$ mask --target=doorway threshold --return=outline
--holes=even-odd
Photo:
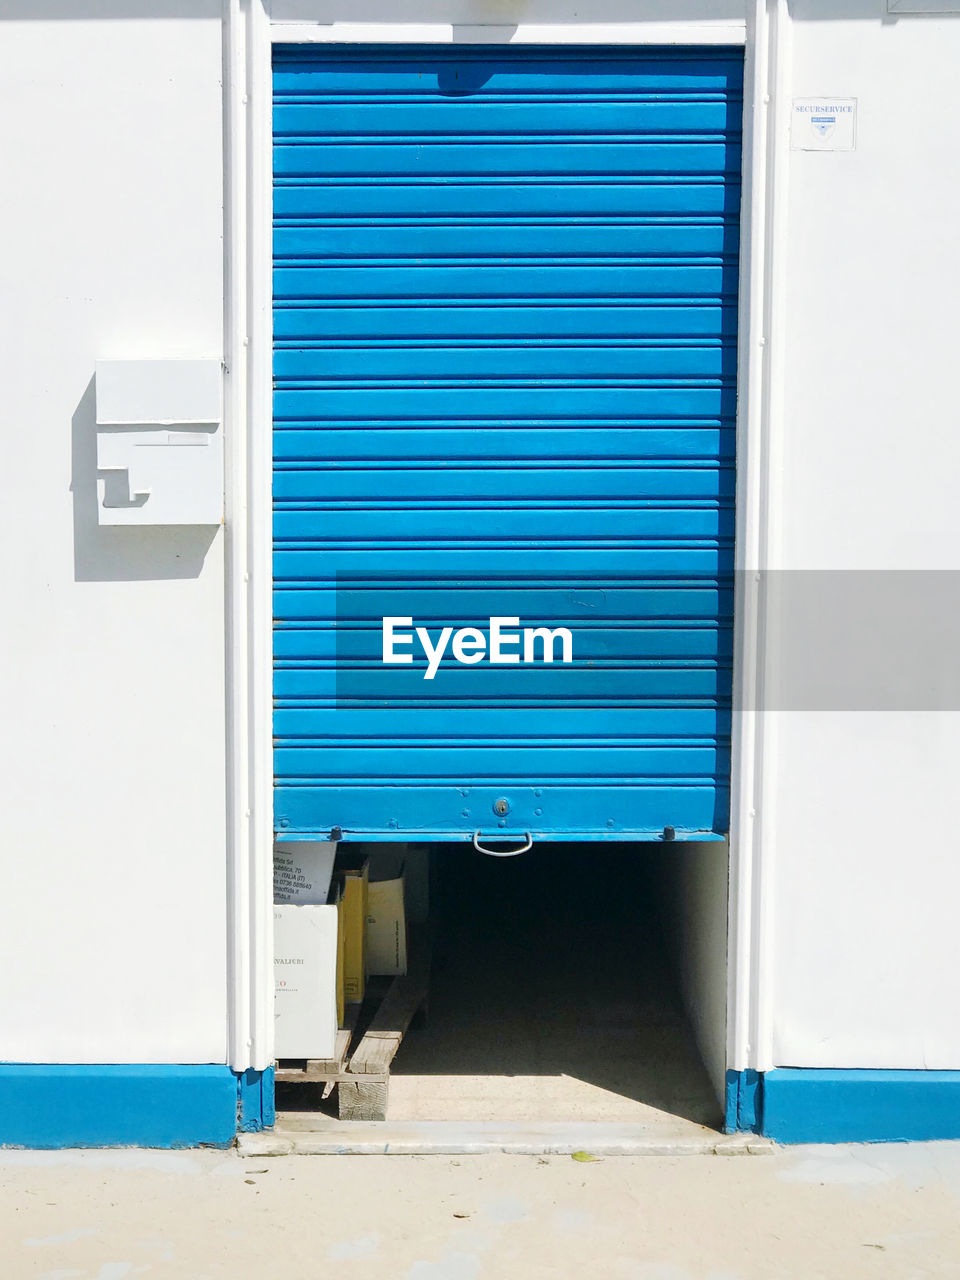
[[[341,1121],[324,1116],[282,1116],[273,1130],[238,1135],[238,1151],[241,1156],[330,1155],[336,1154],[459,1155],[496,1153],[525,1155],[572,1155],[583,1152],[585,1157],[763,1154],[775,1148],[769,1140],[750,1134],[727,1135],[676,1117],[664,1117],[656,1124],[628,1122],[422,1121]]]

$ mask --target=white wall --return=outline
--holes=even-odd
[[[653,846],[663,889],[662,907],[677,979],[696,1043],[719,1103],[724,1106],[727,1062],[727,1022],[728,850],[726,843],[680,841],[667,845]]]
[[[139,0],[6,0],[0,8],[0,167],[4,188],[0,226],[0,350],[4,464],[0,471],[0,544],[5,645],[0,674],[3,855],[0,892],[0,1061],[223,1062],[226,1044],[223,600],[222,530],[97,528],[92,375],[97,357],[222,354],[221,6],[218,0],[148,5]],[[150,11],[180,15],[151,21]]]
[[[960,110],[960,18],[887,18],[885,0],[793,0],[791,94],[856,97],[859,111],[856,152],[789,153],[781,468],[775,497],[782,566],[787,570],[846,570],[841,583],[805,578],[806,618],[794,611],[799,585],[784,573],[776,586],[785,601],[781,657],[794,673],[805,661],[813,692],[793,710],[772,716],[772,786],[767,797],[773,876],[773,1060],[777,1065],[960,1069],[960,932],[955,925],[960,886],[957,826],[960,714],[930,707],[956,707],[956,606],[942,610],[944,594],[960,584],[945,578],[863,578],[855,570],[960,569],[956,490],[960,466],[960,401],[957,390],[957,283],[960,279],[960,170],[957,165]],[[837,692],[857,686],[864,666],[880,674],[873,691],[859,687],[838,710]],[[850,615],[845,634],[831,636],[832,595]],[[829,671],[846,663],[848,675],[837,681]],[[900,632],[895,647],[886,647],[891,628]]]
[[[222,344],[221,2],[208,0],[4,0],[0,15],[0,171],[4,176],[0,324],[5,465],[0,472],[0,571],[7,643],[0,678],[4,728],[0,774],[4,845],[0,889],[0,1059],[36,1061],[224,1061],[226,1036],[222,534],[203,531],[96,527],[92,376],[97,357],[217,354]],[[954,494],[960,463],[954,292],[960,269],[956,152],[960,19],[888,17],[884,0],[793,0],[786,94],[856,96],[860,105],[855,153],[790,153],[784,250],[783,367],[775,562],[787,570],[960,568]],[[831,710],[829,697],[815,710],[772,711],[764,821],[772,889],[772,952],[760,961],[772,981],[773,1061],[779,1065],[960,1068],[960,937],[954,923],[960,876],[954,843],[960,716],[952,711]],[[650,22],[663,16],[660,0],[605,0],[586,13],[570,0],[273,1],[275,17],[295,21]],[[721,948],[714,928],[689,929],[688,1001],[705,1012],[700,1045],[715,1075]],[[687,905],[704,920],[721,898],[714,860],[691,853]],[[743,0],[688,0],[669,17],[738,21]],[[923,656],[928,688],[951,685],[954,649]],[[787,595],[779,654],[797,658],[796,629]],[[876,647],[879,627],[865,627],[863,645]]]

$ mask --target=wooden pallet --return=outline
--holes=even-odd
[[[391,980],[383,998],[358,1042],[353,1044],[361,1005],[348,1006],[346,1026],[337,1033],[335,1057],[329,1060],[306,1060],[303,1064],[277,1063],[275,1075],[276,1083],[318,1083],[324,1086],[323,1096],[327,1097],[335,1086],[338,1092],[338,1113],[341,1120],[386,1120],[390,1065],[415,1014],[426,1002],[429,990],[430,948],[425,934],[411,932],[407,973]]]

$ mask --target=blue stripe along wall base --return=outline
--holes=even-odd
[[[823,1143],[913,1141],[960,1139],[960,1071],[778,1068],[762,1074],[749,1070],[727,1072],[725,1130],[759,1133],[781,1143]]]
[[[138,1146],[164,1148],[231,1145],[238,1129],[247,1133],[274,1124],[273,1070],[236,1073],[224,1065],[50,1065],[0,1063],[0,1146],[40,1149]],[[762,1074],[749,1070],[726,1073],[726,1131],[754,1132],[786,1144],[960,1139],[960,1071],[803,1069],[779,1068]]]
[[[762,1097],[761,1090],[762,1076],[756,1071],[748,1069],[741,1071],[730,1070],[726,1074],[725,1127],[726,1132],[760,1132],[760,1122],[759,1109]]]
[[[256,1132],[266,1127],[272,1127],[275,1122],[274,1083],[274,1068],[270,1067],[266,1071],[248,1070],[238,1076],[238,1127],[241,1132]]]
[[[205,1145],[227,1147],[234,1141],[238,1127],[247,1132],[273,1124],[273,1072],[249,1071],[239,1075],[226,1065],[110,1064],[81,1065],[0,1063],[0,1146],[40,1149],[79,1147],[128,1147],[178,1148]]]

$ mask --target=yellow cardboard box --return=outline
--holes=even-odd
[[[338,855],[335,867],[335,874],[342,878],[342,889],[344,933],[344,993],[346,1003],[361,1003],[365,995],[366,955],[365,937],[368,908],[369,865],[367,857],[359,858],[354,855]]]

